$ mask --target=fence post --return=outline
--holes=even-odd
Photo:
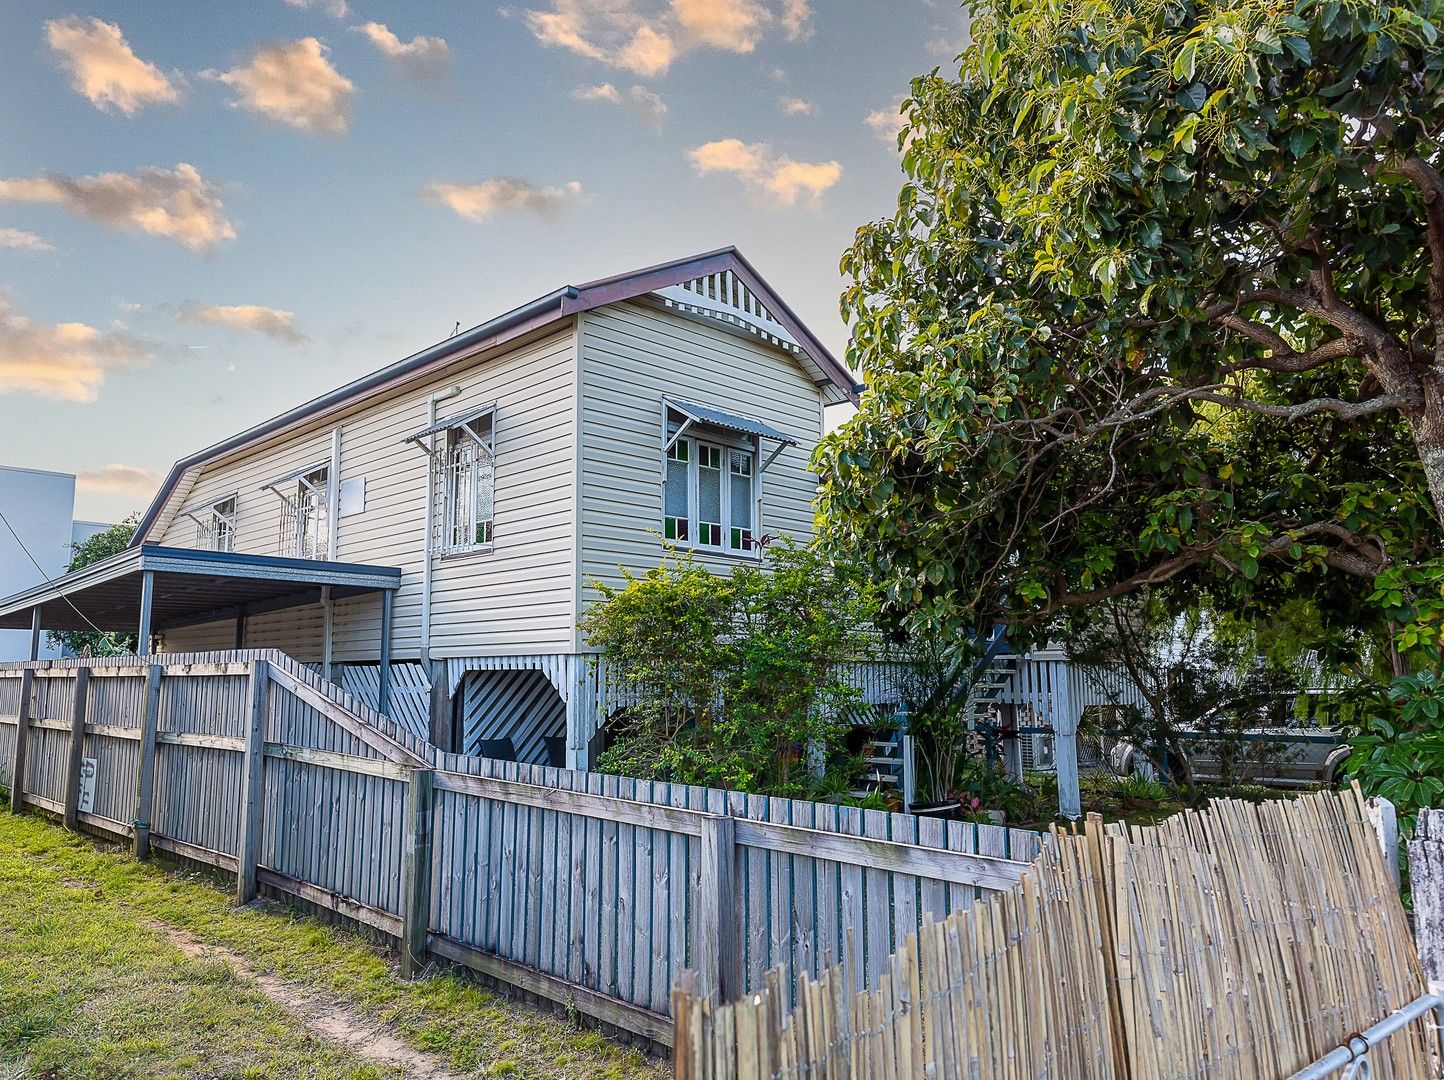
[[[134,831],[134,853],[137,859],[146,860],[150,855],[150,834],[154,789],[154,774],[161,681],[164,669],[159,665],[149,665],[147,669],[145,702],[138,755],[136,812],[133,823]]]
[[[64,826],[73,831],[78,828],[78,820],[81,780],[81,772],[90,667],[81,667],[76,669],[64,806]]]
[[[402,854],[402,916],[401,963],[403,976],[413,978],[426,966],[431,901],[433,770],[418,768],[410,772],[404,799]]]
[[[237,898],[241,905],[256,899],[257,891],[257,872],[262,822],[264,752],[264,739],[270,678],[269,663],[263,659],[253,663],[249,677],[249,710],[244,753],[241,816],[238,835]]]
[[[1416,940],[1424,974],[1432,989],[1444,989],[1444,810],[1424,809],[1418,812],[1413,839],[1407,844],[1414,907]]]
[[[737,938],[735,871],[736,860],[735,823],[731,816],[717,815],[703,818],[701,838],[701,872],[693,963],[700,973],[702,992],[715,991],[722,1003],[737,998],[742,993],[741,959]]]
[[[1413,838],[1407,845],[1415,922],[1415,939],[1427,988],[1431,993],[1444,994],[1444,810],[1422,809],[1417,814]],[[1437,1010],[1439,1049],[1444,1056],[1444,1014]]]
[[[1396,890],[1402,887],[1401,879],[1399,833],[1396,809],[1390,800],[1380,797],[1368,799],[1367,810],[1370,821],[1376,833],[1384,858],[1385,864]]]
[[[17,724],[10,771],[10,808],[13,814],[21,812],[23,805],[24,773],[34,675],[34,667],[26,667],[22,673],[17,719]]]

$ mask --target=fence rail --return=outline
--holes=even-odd
[[[1031,832],[443,754],[283,654],[271,650],[0,665],[0,784],[10,788],[12,809],[34,806],[131,843],[140,858],[153,848],[234,873],[241,902],[265,890],[323,908],[397,939],[407,971],[442,957],[665,1045],[672,1039],[670,987],[685,968],[697,971],[700,987],[730,996],[765,985],[766,973],[780,964],[815,975],[843,961],[857,990],[878,985],[894,950],[928,920],[944,917],[1018,881],[1040,846]]]

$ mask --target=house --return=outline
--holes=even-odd
[[[580,285],[564,287],[176,462],[142,520],[130,551],[0,602],[0,626],[66,628],[84,619],[110,629],[140,628],[155,651],[186,652],[272,647],[305,661],[449,750],[511,752],[520,760],[586,767],[600,720],[598,677],[576,625],[598,582],[654,567],[673,543],[718,569],[759,557],[764,536],[811,534],[816,480],[807,465],[823,428],[823,408],[855,397],[854,379],[735,249],[729,248]]]
[[[74,517],[76,477],[68,473],[0,465],[0,594],[14,593],[63,575],[72,555],[72,546],[109,527],[103,523],[79,520]],[[0,630],[0,662],[25,659],[31,652],[31,641],[27,630]],[[62,650],[43,639],[37,643],[39,657],[52,658],[62,656]]]

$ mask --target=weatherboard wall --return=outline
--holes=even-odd
[[[759,420],[797,439],[800,446],[787,448],[762,476],[761,533],[807,539],[812,533],[816,478],[807,466],[822,430],[822,393],[794,357],[754,337],[723,329],[652,303],[632,301],[589,311],[579,323],[581,390],[579,605],[583,608],[596,596],[588,582],[621,583],[622,569],[641,574],[662,560],[663,398],[668,396]],[[702,554],[699,561],[722,569],[736,563],[735,557]],[[775,445],[764,441],[762,451],[764,462]]]
[[[455,384],[463,393],[437,405],[440,419],[495,400],[496,477],[495,542],[492,551],[438,559],[433,578],[432,652],[440,656],[515,650],[519,644],[544,650],[571,646],[574,588],[573,537],[575,358],[573,327],[569,324],[542,337],[458,364],[434,376],[297,431],[275,435],[256,448],[204,467],[187,496],[185,509],[198,514],[216,500],[237,495],[236,550],[256,554],[278,554],[283,503],[263,486],[280,476],[330,459],[333,428],[341,428],[340,481],[365,478],[365,510],[337,520],[337,559],[401,568],[404,578],[396,600],[393,648],[398,657],[416,656],[420,642],[421,588],[426,526],[427,458],[404,438],[426,426],[428,398]],[[279,648],[305,662],[320,659],[322,614],[319,604],[248,616],[244,644]],[[375,660],[379,641],[380,600],[372,596],[337,601],[334,611],[334,660]],[[235,620],[169,630],[164,637],[168,651],[235,646]],[[196,546],[196,523],[179,513],[149,542],[185,547]]]

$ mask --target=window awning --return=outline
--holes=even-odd
[[[329,463],[326,459],[308,465],[267,482],[262,488],[275,489],[282,485],[309,475],[315,472],[328,467]]]
[[[489,402],[483,405],[454,416],[443,419],[404,438],[403,443],[417,442],[430,436],[471,422],[495,410],[495,402]]]
[[[158,630],[233,617],[239,609],[254,613],[320,602],[321,587],[329,587],[334,598],[399,589],[402,570],[383,566],[142,545],[0,600],[0,628],[30,628],[33,613],[38,609],[43,630],[89,630],[133,632],[138,624],[144,575],[153,574],[153,628]]]
[[[674,399],[666,398],[667,407],[692,421],[773,441],[785,446],[798,446],[798,440],[762,422],[713,408]]]

